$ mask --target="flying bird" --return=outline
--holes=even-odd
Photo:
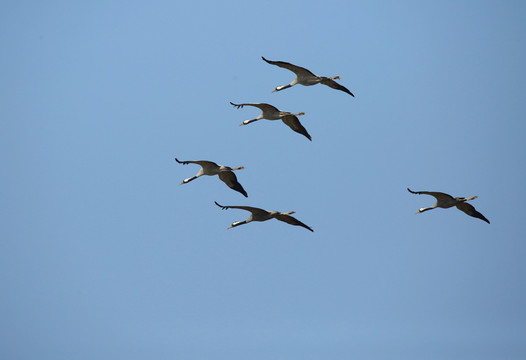
[[[259,108],[263,112],[256,118],[252,119],[243,121],[240,126],[248,124],[261,119],[274,120],[281,120],[294,131],[303,135],[312,141],[311,137],[307,131],[300,122],[297,117],[305,114],[304,112],[294,113],[287,112],[281,111],[275,107],[269,104],[263,103],[252,103],[236,104],[229,102],[234,106],[239,109],[245,106],[251,106]]]
[[[290,215],[295,213],[294,211],[283,213],[275,211],[269,211],[262,209],[253,207],[245,206],[222,206],[216,202],[214,203],[223,210],[232,208],[245,210],[251,212],[251,215],[246,219],[248,220],[233,222],[228,228],[228,229],[254,221],[258,221],[260,222],[268,220],[274,218],[292,225],[299,226],[303,227],[313,232],[313,229],[298,220]]]
[[[268,63],[274,65],[293,71],[296,75],[296,77],[290,84],[281,86],[277,86],[273,92],[281,91],[282,90],[293,86],[299,84],[306,86],[314,85],[320,83],[328,86],[334,89],[340,90],[345,92],[349,94],[354,97],[354,95],[346,88],[333,80],[341,78],[338,76],[328,77],[318,76],[314,74],[309,70],[302,67],[291,64],[287,62],[279,61],[275,61],[267,60],[262,56],[263,60]]]
[[[469,198],[459,197],[452,197],[451,195],[440,192],[436,192],[422,191],[416,192],[411,190],[407,188],[408,191],[414,194],[423,194],[430,195],[436,198],[437,202],[433,206],[425,208],[420,208],[417,213],[421,213],[425,211],[433,209],[438,207],[443,208],[449,208],[455,206],[460,210],[469,215],[473,217],[478,218],[490,224],[490,221],[486,218],[474,208],[471,204],[466,202],[477,198],[477,195]]]
[[[218,175],[220,179],[229,187],[234,190],[239,192],[246,197],[248,197],[247,193],[242,186],[237,180],[237,178],[233,171],[236,170],[244,169],[244,166],[241,166],[233,168],[227,166],[219,165],[213,162],[200,160],[198,161],[180,161],[175,157],[175,161],[181,164],[186,165],[190,163],[197,164],[201,166],[201,168],[198,173],[194,176],[183,180],[180,185],[185,184],[203,175],[210,175],[208,176]]]

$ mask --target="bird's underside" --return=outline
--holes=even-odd
[[[259,108],[262,112],[259,116],[253,119],[243,121],[242,125],[247,125],[260,119],[275,120],[281,119],[284,124],[294,131],[298,133],[303,135],[311,141],[312,141],[312,138],[303,125],[302,125],[297,116],[304,115],[304,112],[297,113],[293,113],[281,111],[272,105],[264,103],[250,103],[236,104],[232,102],[229,103],[239,109],[245,106],[250,106]]]
[[[273,211],[269,211],[259,208],[247,206],[223,206],[216,202],[214,203],[223,210],[232,209],[240,209],[245,210],[251,212],[251,214],[247,220],[242,221],[238,221],[231,224],[230,228],[245,224],[254,221],[265,221],[269,220],[273,218],[287,223],[291,225],[300,226],[305,228],[312,232],[314,230],[308,226],[295,218],[289,215],[295,212],[283,213]]]
[[[262,57],[264,61],[272,65],[287,69],[295,73],[296,77],[290,84],[276,87],[274,91],[280,91],[298,84],[306,86],[310,86],[321,83],[334,89],[339,90],[345,92],[354,97],[354,94],[344,86],[336,82],[335,80],[341,78],[338,76],[328,77],[318,76],[314,74],[309,70],[305,68],[287,62],[281,61],[272,61]]]
[[[482,220],[490,224],[490,221],[486,218],[471,205],[467,201],[473,200],[477,198],[477,195],[469,198],[457,197],[453,197],[448,194],[440,192],[422,191],[413,191],[408,188],[408,191],[414,194],[420,194],[431,195],[437,199],[436,203],[432,206],[427,208],[422,208],[416,213],[421,213],[425,211],[430,210],[437,208],[449,208],[454,206],[468,215]]]
[[[241,184],[239,183],[235,174],[234,174],[233,170],[239,170],[245,168],[242,166],[234,168],[219,165],[214,162],[202,160],[181,161],[175,158],[176,162],[185,165],[192,164],[196,164],[201,166],[201,168],[195,176],[186,179],[180,184],[185,184],[198,178],[204,175],[212,176],[214,175],[218,175],[219,179],[225,183],[228,187],[242,194],[246,197],[248,197],[248,195]]]

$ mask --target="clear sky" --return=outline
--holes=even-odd
[[[0,149],[2,156],[0,250],[0,357],[4,359],[226,359],[230,360],[333,359],[526,359],[526,220],[525,212],[526,156],[526,4],[522,1],[224,1],[109,1],[6,1],[0,4]],[[336,76],[357,97],[320,85],[270,92],[277,86],[291,82],[295,74],[262,61],[261,56],[300,65],[319,75]],[[260,114],[256,108],[235,109],[228,102],[266,102],[286,111],[307,113],[299,118],[312,137],[312,143],[278,121],[262,120],[240,128],[239,124]],[[217,177],[203,177],[180,187],[179,182],[198,173],[198,165],[178,165],[174,160],[210,160],[227,166],[246,166],[236,173],[249,198],[227,188]],[[440,191],[456,196],[479,196],[471,202],[492,224],[468,216],[456,209],[438,209],[415,215],[418,209],[435,203],[431,196],[410,194],[406,189]],[[250,213],[234,209],[223,211],[213,204],[244,205],[291,212],[315,232],[274,220],[227,229],[232,222],[246,219]]]

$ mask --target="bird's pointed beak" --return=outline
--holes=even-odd
[[[234,227],[231,225],[226,229],[230,229]]]
[[[185,184],[184,180],[183,183],[182,181],[179,185]]]
[[[273,93],[278,91],[279,90],[275,89],[271,92]]]

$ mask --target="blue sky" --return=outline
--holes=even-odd
[[[522,359],[526,357],[526,269],[525,182],[526,44],[525,3],[517,1],[417,1],[251,2],[95,1],[87,3],[18,1],[0,4],[0,77],[0,148],[2,152],[0,252],[0,354],[7,359],[350,359]],[[265,63],[260,56],[304,66],[319,75],[336,76],[356,97],[322,86],[296,86],[274,94],[270,91],[293,80],[293,73]],[[259,114],[256,108],[235,109],[228,102],[266,102],[286,111],[307,113],[299,118],[312,137],[312,143],[279,122],[262,120],[241,128],[238,124]],[[181,160],[210,160],[228,166],[246,166],[236,173],[249,198],[227,188],[218,178],[204,177],[182,186],[177,184],[198,172],[198,165],[183,166],[173,161],[176,156]],[[315,233],[274,220],[227,229],[232,222],[246,219],[248,212],[237,210],[221,211],[213,202],[229,205],[246,205],[281,211],[296,211],[294,216],[313,228]],[[488,225],[455,209],[439,209],[416,215],[415,210],[434,204],[432,196],[408,194],[406,189],[440,191],[456,196],[479,196],[471,203],[492,222]]]

